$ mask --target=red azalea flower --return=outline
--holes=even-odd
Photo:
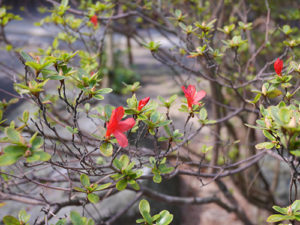
[[[151,97],[147,97],[139,101],[138,108],[139,111],[149,102],[150,98]]]
[[[90,22],[93,23],[94,27],[96,27],[98,23],[98,19],[96,15],[94,15],[90,18]]]
[[[280,76],[281,76],[281,72],[283,67],[283,61],[278,58],[275,62],[274,65],[275,72]]]
[[[123,133],[130,129],[135,125],[135,121],[133,118],[129,118],[125,120],[121,121],[122,118],[124,114],[124,108],[121,106],[113,110],[111,115],[110,120],[107,124],[107,128],[106,135],[105,134],[106,139],[109,139],[112,134],[114,135],[117,140],[117,141],[121,147],[127,147],[128,145],[128,141],[127,137]]]
[[[195,105],[200,105],[199,101],[205,97],[206,93],[204,90],[202,90],[198,92],[196,92],[196,89],[194,85],[189,85],[186,89],[183,85],[182,88],[182,89],[184,93],[187,100],[188,105],[189,109],[192,109],[192,106]]]

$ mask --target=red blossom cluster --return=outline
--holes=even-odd
[[[107,124],[107,128],[105,138],[106,136],[106,141],[110,139],[111,135],[114,135],[117,141],[121,147],[127,147],[128,145],[128,140],[125,134],[123,133],[130,129],[134,126],[136,121],[132,118],[126,118],[128,119],[122,121],[122,119],[124,115],[124,109],[121,105],[119,107],[113,110],[111,115],[110,120]],[[194,85],[190,85],[186,88],[182,85],[182,89],[184,93],[187,100],[189,110],[190,109],[192,109],[193,105],[200,105],[200,101],[206,96],[206,92],[203,90],[197,92],[195,87]],[[142,99],[141,99],[138,104],[137,111],[141,111],[144,106],[149,102],[150,98],[151,97],[147,97]]]

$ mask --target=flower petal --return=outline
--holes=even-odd
[[[199,101],[203,99],[206,95],[206,92],[203,90],[202,90],[197,93],[196,94],[193,101],[193,104],[198,104]]]
[[[124,132],[132,128],[135,124],[135,120],[133,118],[129,118],[127,119],[119,122],[117,128],[115,129],[121,132]]]
[[[113,127],[114,127],[112,124],[108,123],[106,124],[107,128],[105,137],[107,138],[110,137],[113,131]]]
[[[196,93],[196,89],[194,85],[189,85],[187,89],[187,91],[191,98],[192,97],[193,98],[194,97]]]
[[[120,120],[121,120],[124,114],[124,108],[121,106],[113,110],[111,115],[110,120],[107,124],[106,138],[107,137],[108,137],[116,130]]]
[[[193,108],[192,107],[194,101],[194,97],[196,93],[196,89],[194,85],[189,85],[186,90],[184,86],[182,86],[182,89],[184,93],[187,100],[188,106],[189,108]]]
[[[116,139],[120,146],[124,148],[128,146],[128,140],[126,136],[121,132],[117,130],[118,131],[116,131],[113,133]]]
[[[124,108],[121,106],[117,107],[114,111],[113,109],[114,118],[118,121],[120,121],[124,115]]]

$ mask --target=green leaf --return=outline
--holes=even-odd
[[[4,153],[8,155],[18,157],[18,156],[22,156],[25,152],[27,148],[23,146],[13,145],[8,145],[10,146],[6,146],[4,149]]]
[[[84,223],[79,213],[74,211],[71,211],[70,216],[71,220],[73,225],[84,225]]]
[[[117,169],[122,170],[122,166],[123,166],[121,162],[117,159],[114,159],[113,164]]]
[[[263,149],[270,149],[274,147],[274,143],[268,142],[262,142],[264,143],[260,143],[256,145],[255,144],[256,149],[260,150]]]
[[[290,112],[288,108],[284,107],[279,109],[279,113],[278,114],[281,121],[286,124],[289,123],[290,119]]]
[[[154,182],[157,183],[161,183],[162,179],[162,177],[158,174],[154,174],[153,179]]]
[[[156,111],[152,113],[150,117],[150,120],[154,122],[154,123],[158,121],[159,117],[159,113]]]
[[[106,162],[104,158],[100,156],[96,158],[96,163],[102,165]]]
[[[61,219],[54,225],[65,225],[66,221],[66,219],[64,218],[62,219]]]
[[[132,97],[127,99],[127,103],[129,108],[136,108],[137,106],[137,100],[135,94],[133,94]]]
[[[3,154],[5,155],[1,155],[0,158],[0,166],[6,166],[14,164],[18,159],[19,158],[18,156]]]
[[[128,183],[132,186],[132,188],[136,190],[140,190],[140,187],[138,183],[134,180],[130,180]]]
[[[158,95],[158,100],[159,98],[160,102],[165,103],[165,99],[163,97],[159,96]]]
[[[89,177],[85,174],[81,174],[80,176],[80,180],[81,184],[85,187],[89,187],[90,185],[90,181]]]
[[[200,116],[200,120],[202,121],[206,120],[207,116],[207,110],[204,108],[203,107],[200,111],[199,116]]]
[[[157,215],[152,216],[152,220],[155,221],[159,219],[160,218],[160,214],[155,214]]]
[[[91,193],[87,195],[88,200],[92,203],[94,203],[94,204],[99,202],[99,196],[95,194]]]
[[[119,181],[118,181],[116,185],[116,187],[119,191],[124,190],[127,186],[127,180],[123,179]]]
[[[273,214],[275,215],[272,215],[267,218],[267,222],[277,222],[285,220],[293,219],[293,216],[283,215],[277,214]]]
[[[172,95],[169,99],[169,103],[173,103],[177,98],[177,95],[176,94]]]
[[[13,142],[14,143],[19,143],[20,141],[20,136],[19,132],[18,132],[13,128],[9,127],[5,129],[6,136],[10,139],[9,140]]]
[[[291,154],[296,156],[299,157],[300,157],[300,150],[293,150],[295,151],[290,151]]]
[[[29,118],[29,113],[26,109],[23,113],[23,119],[22,117],[23,121],[23,122],[27,123]]]
[[[282,123],[280,118],[279,115],[279,111],[277,107],[272,106],[267,109],[270,110],[272,117],[275,121],[275,122],[280,124]],[[266,110],[265,114],[267,114],[268,111]],[[265,116],[263,113],[262,114]]]
[[[56,75],[52,75],[48,77],[50,80],[62,80],[66,78],[67,77]]]
[[[32,145],[32,149],[35,150],[39,148],[43,145],[44,141],[42,137],[36,136],[38,137],[34,137],[32,141],[31,139],[30,142]]]
[[[103,100],[105,98],[101,95],[97,94],[98,95],[95,95],[92,97],[98,100]]]
[[[151,216],[150,213],[143,211],[145,212],[141,212],[141,213],[143,217],[147,223],[147,224],[151,224],[152,225],[152,223],[153,221]]]
[[[168,212],[167,210],[162,210],[164,211],[160,212],[160,217],[157,221],[156,225],[167,225],[171,223],[173,219],[173,215]]]
[[[73,187],[74,190],[80,192],[84,192],[85,194],[86,190],[85,189],[77,187]]]
[[[149,162],[154,165],[156,162],[155,158],[151,156],[150,158],[149,156]]]
[[[281,101],[278,105],[279,108],[285,107],[286,105],[287,104],[283,101]]]
[[[111,178],[115,180],[118,180],[124,177],[125,177],[125,175],[118,173],[111,175]]]
[[[271,99],[274,98],[275,98],[281,95],[282,93],[279,89],[275,89],[271,91],[268,91],[267,93],[267,97]]]
[[[141,219],[138,219],[137,218],[136,223],[142,223],[146,220],[139,218]]]
[[[255,97],[253,101],[249,101],[254,104],[258,102],[261,96],[261,93],[258,93]]]
[[[214,124],[218,121],[214,120],[208,120],[204,123],[208,125],[210,124]]]
[[[293,211],[293,212],[298,211],[300,210],[300,200],[295,200],[291,206]]]
[[[38,161],[40,158],[39,154],[37,154],[33,153],[32,155],[26,158],[26,162],[30,163]]]
[[[3,117],[3,110],[0,110],[0,124],[4,121],[1,121]]]
[[[61,3],[61,5],[65,7],[68,6],[69,0],[62,0]]]
[[[24,64],[27,66],[28,66],[37,71],[40,71],[42,67],[39,63],[32,61],[31,62],[29,61]]]
[[[27,214],[25,210],[23,208],[21,211],[20,209],[18,216],[20,221],[25,222],[23,223],[27,223],[29,220],[31,216],[32,215]]]
[[[160,142],[164,141],[168,141],[170,139],[166,137],[159,137],[158,140]]]
[[[282,214],[287,214],[288,211],[287,208],[282,208],[278,206],[273,206],[272,208],[276,211]]]
[[[59,45],[59,41],[58,38],[55,38],[52,43],[53,48],[56,49],[57,49],[58,45]]]
[[[42,151],[35,151],[34,154],[39,156],[39,160],[41,161],[45,161],[43,162],[50,160],[51,159],[51,155],[49,153]]]
[[[133,173],[135,173],[135,178],[133,179],[136,179],[142,176],[143,175],[143,171],[141,170],[137,170]]]
[[[32,62],[35,60],[33,58],[23,51],[21,51],[20,54],[25,60],[25,61],[29,62],[27,61]]]
[[[277,139],[275,137],[271,135],[272,134],[267,131],[267,130],[263,130],[263,133],[265,137],[272,141],[275,141]]]
[[[158,123],[158,126],[165,126],[171,123],[171,121],[169,120],[165,120],[167,121],[162,121]]]
[[[150,213],[150,206],[148,201],[144,199],[142,199],[139,204],[139,210],[141,214],[148,224],[152,224],[152,219]]]
[[[78,133],[78,129],[77,128],[73,128],[69,126],[66,126],[66,128],[69,132],[73,134],[77,134]]]
[[[172,134],[170,130],[169,126],[164,126],[164,129],[169,136],[172,136]]]
[[[170,173],[175,169],[173,167],[169,167],[163,166],[164,167],[159,167],[160,172],[163,173]]]
[[[87,225],[94,225],[96,223],[91,219],[89,219],[86,224]]]
[[[119,160],[122,165],[122,169],[125,169],[128,165],[130,161],[128,156],[124,154],[119,158]]]
[[[108,183],[101,185],[96,188],[95,191],[100,191],[105,189],[111,186],[112,183]]]
[[[113,148],[112,144],[108,143],[103,143],[100,147],[100,151],[104,156],[109,157],[113,154]]]
[[[129,171],[134,167],[135,163],[136,162],[131,162],[127,167],[123,168],[124,170]]]
[[[96,93],[99,94],[107,94],[113,91],[112,90],[111,88],[102,88],[104,89],[97,90]]]
[[[260,127],[256,127],[256,129],[261,129],[261,127],[263,127],[267,126],[266,125],[265,121],[260,120],[256,120],[256,122]],[[247,126],[248,126],[248,125],[247,124]],[[250,126],[249,125],[249,127],[250,127]]]
[[[19,220],[12,216],[8,215],[7,217],[6,215],[3,219],[4,224],[7,225],[21,225],[21,222],[20,224]]]
[[[43,75],[43,77],[46,77],[50,79],[51,81],[51,77],[54,76],[58,75],[59,74],[55,71],[50,69],[44,69],[41,71]]]

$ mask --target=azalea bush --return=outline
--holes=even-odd
[[[35,25],[46,27],[55,26],[58,30],[50,47],[33,52],[28,51],[7,38],[5,30],[9,21],[21,19],[3,7],[0,11],[2,44],[4,50],[20,61],[24,69],[21,74],[15,74],[14,88],[17,93],[11,101],[1,101],[0,108],[1,138],[2,148],[0,156],[1,177],[0,206],[5,207],[7,200],[41,207],[41,211],[35,219],[23,209],[13,215],[5,215],[2,220],[6,225],[17,224],[66,224],[70,222],[75,225],[114,224],[131,208],[138,204],[140,216],[135,223],[163,225],[171,224],[176,215],[167,210],[157,211],[151,209],[151,199],[171,204],[214,204],[228,213],[234,213],[243,224],[255,224],[256,220],[241,203],[237,197],[239,191],[251,204],[266,211],[270,216],[263,219],[268,222],[288,221],[292,223],[300,220],[298,186],[299,181],[300,127],[299,77],[300,73],[299,50],[299,31],[292,23],[300,17],[291,6],[284,8],[292,14],[288,17],[279,4],[267,1],[190,1],[188,5],[183,1],[87,1],[47,0],[49,6],[38,9],[47,15]],[[132,42],[147,50],[153,57],[172,71],[172,77],[181,91],[167,97],[157,96],[157,99],[140,96],[141,84],[137,82],[112,82],[117,74],[134,77],[132,70],[133,59]],[[176,177],[187,177],[200,180],[198,190],[207,185],[214,185],[217,191],[206,196],[175,196],[155,190],[148,182],[159,184]],[[99,208],[102,203],[118,200],[118,193],[125,190],[135,193],[135,197],[118,211],[102,217]],[[128,68],[122,58],[115,59],[112,41],[114,33],[126,38]],[[20,99],[24,100],[28,106],[17,119],[9,120],[5,115],[6,109]],[[285,187],[285,200],[278,195],[278,180],[282,178],[280,164],[286,165],[290,176]],[[118,104],[112,104],[109,99],[115,92],[127,94],[125,100]],[[278,162],[277,168],[266,172],[263,160]],[[164,40],[163,44],[155,40],[157,32]],[[68,207],[73,207],[68,213],[63,213]],[[60,198],[52,199],[53,193]],[[234,191],[229,186],[229,181],[234,187]],[[180,120],[173,115],[180,115]]]

